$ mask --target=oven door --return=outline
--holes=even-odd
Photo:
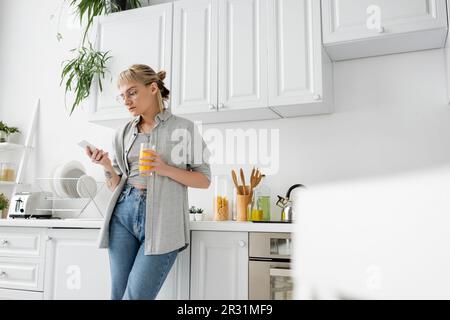
[[[249,260],[249,300],[291,300],[293,295],[293,284],[290,266],[289,262],[268,261],[256,259]]]

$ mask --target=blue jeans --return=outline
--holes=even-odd
[[[165,280],[177,256],[178,250],[173,251],[165,254],[155,255],[145,255],[144,250],[146,210],[146,190],[142,190],[126,185],[119,197],[109,225],[109,251],[112,286],[111,300],[150,299],[155,299]]]

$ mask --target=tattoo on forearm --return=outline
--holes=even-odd
[[[108,180],[112,178],[112,173],[109,171],[105,171],[105,176]]]

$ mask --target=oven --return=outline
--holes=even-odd
[[[293,281],[291,271],[291,252],[292,248],[291,233],[255,232],[249,232],[249,300],[288,300],[292,299],[293,293]]]

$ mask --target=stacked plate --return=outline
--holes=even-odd
[[[94,197],[97,191],[97,183],[93,177],[86,175],[84,166],[79,161],[70,161],[70,162],[60,165],[55,169],[53,177],[53,190],[56,195],[62,198]]]

